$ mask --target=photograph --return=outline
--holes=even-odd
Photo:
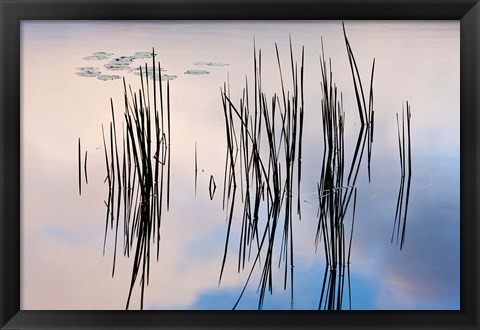
[[[460,134],[460,20],[33,20],[20,21],[20,310],[285,310],[327,310],[460,311]]]

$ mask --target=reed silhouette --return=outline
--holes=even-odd
[[[197,188],[198,172],[197,155],[197,143],[195,140],[195,158],[194,175],[194,183],[195,197],[197,193]]]
[[[333,78],[331,59],[326,61],[322,39],[322,53],[320,57],[322,96],[321,106],[322,110],[323,138],[324,151],[320,179],[318,184],[319,216],[315,240],[316,248],[322,241],[326,263],[318,309],[343,310],[343,301],[346,276],[347,277],[349,304],[351,310],[350,262],[354,228],[357,197],[357,188],[356,183],[366,144],[368,147],[368,179],[371,180],[370,163],[373,140],[374,115],[373,104],[373,86],[375,59],[373,60],[370,81],[368,108],[365,101],[365,95],[360,74],[358,69],[353,51],[347,36],[345,26],[342,21],[345,44],[349,61],[361,127],[359,131],[355,149],[351,158],[347,177],[345,170],[345,140],[344,136],[345,122],[345,113],[343,107],[343,94],[339,92]],[[349,236],[346,231],[347,215],[353,197],[353,208],[351,212],[351,222]]]
[[[291,306],[294,309],[294,245],[293,218],[301,219],[300,195],[304,106],[304,47],[302,51],[300,66],[294,57],[292,43],[290,38],[290,63],[292,80],[291,91],[286,91],[278,46],[275,45],[281,91],[268,98],[262,89],[261,50],[257,51],[254,41],[254,91],[253,110],[250,106],[248,79],[237,107],[230,97],[230,84],[226,82],[221,90],[226,132],[227,150],[225,165],[223,205],[227,208],[227,233],[220,275],[220,281],[224,271],[232,226],[237,187],[240,187],[243,210],[237,261],[237,272],[243,271],[253,252],[254,258],[245,284],[233,308],[237,307],[251,279],[255,266],[261,268],[258,309],[262,309],[266,292],[273,292],[273,255],[279,255],[278,267],[283,270],[283,287],[285,291],[289,285]],[[324,149],[320,180],[317,185],[319,205],[319,216],[315,239],[315,249],[323,241],[326,268],[320,300],[319,308],[342,309],[342,302],[345,274],[349,275],[349,267],[354,225],[357,192],[356,183],[366,144],[368,157],[368,178],[371,179],[370,164],[373,141],[374,113],[373,106],[373,83],[375,59],[372,64],[367,104],[362,82],[355,58],[346,33],[345,27],[342,22],[345,43],[349,60],[361,126],[348,173],[345,170],[345,154],[343,96],[333,82],[331,59],[327,65],[322,44],[322,53],[320,57],[322,95],[321,110]],[[346,233],[345,224],[351,200],[353,204],[349,234]],[[281,238],[280,245],[275,243],[279,234]],[[296,215],[293,201],[296,192]],[[260,210],[265,210],[266,216],[260,215]]]
[[[262,89],[261,50],[257,53],[255,42],[253,60],[254,68],[253,101],[249,98],[248,77],[238,106],[234,105],[230,97],[230,85],[226,83],[221,90],[226,130],[227,150],[224,179],[224,208],[227,207],[227,232],[223,259],[220,274],[220,282],[225,267],[238,184],[241,191],[242,217],[237,266],[238,272],[242,271],[252,255],[252,246],[254,257],[246,283],[234,307],[234,310],[240,301],[251,278],[253,271],[257,265],[261,268],[261,277],[259,283],[259,297],[258,308],[262,309],[266,291],[272,292],[272,280],[274,264],[274,253],[279,246],[275,243],[281,234],[278,267],[283,269],[284,289],[290,288],[291,306],[293,310],[293,234],[292,223],[294,216],[294,204],[293,199],[295,186],[299,195],[301,175],[301,146],[304,104],[303,96],[304,48],[302,51],[300,67],[293,55],[293,47],[290,39],[290,64],[292,72],[292,91],[286,91],[283,79],[282,68],[278,46],[275,44],[281,89],[281,93],[268,97]],[[300,200],[298,196],[296,217],[300,218]],[[266,142],[261,140],[266,134]],[[266,216],[260,215],[263,209]]]
[[[397,245],[400,239],[400,249],[402,251],[405,239],[407,216],[410,193],[411,177],[412,173],[411,156],[411,148],[410,127],[411,113],[410,104],[406,100],[406,113],[405,110],[405,106],[402,105],[402,122],[401,129],[397,112],[396,116],[399,150],[401,176],[396,208],[394,224],[391,237],[392,244],[395,236]],[[407,178],[407,184],[405,190],[405,178]],[[405,126],[407,130],[407,134],[405,131]]]
[[[85,180],[86,184],[88,184],[88,180],[87,165],[87,151],[85,151],[84,164],[84,170]]]
[[[147,65],[139,68],[141,87],[137,92],[133,92],[130,85],[128,89],[124,78],[124,109],[121,135],[118,131],[113,102],[111,98],[111,111],[112,119],[109,125],[110,149],[108,153],[103,124],[102,129],[107,174],[105,181],[108,181],[108,197],[106,202],[106,217],[104,245],[104,254],[108,227],[115,232],[114,243],[112,277],[115,273],[119,228],[121,222],[123,222],[123,253],[127,258],[133,253],[133,267],[126,305],[129,309],[132,294],[135,284],[139,282],[140,288],[140,306],[142,310],[145,287],[149,282],[150,258],[152,254],[152,246],[156,246],[156,256],[159,260],[160,230],[163,212],[169,209],[170,183],[170,152],[171,148],[170,131],[170,102],[169,81],[166,82],[166,94],[163,88],[161,78],[156,79],[155,71],[161,72],[160,61],[156,67],[154,50],[152,50],[153,85],[149,86],[148,75],[149,69]]]
[[[78,181],[79,195],[81,195],[81,183],[82,179],[81,174],[81,146],[80,137],[78,140]]]
[[[237,308],[254,277],[258,272],[258,309],[263,309],[266,293],[273,293],[274,279],[278,275],[282,277],[283,290],[290,292],[290,308],[294,310],[294,271],[295,263],[293,222],[302,219],[301,193],[304,113],[304,69],[305,48],[301,46],[301,58],[297,62],[290,37],[288,69],[291,82],[285,83],[279,47],[275,42],[276,63],[278,67],[279,90],[268,96],[262,86],[262,52],[253,41],[253,83],[245,76],[245,85],[238,102],[231,99],[229,76],[220,89],[225,127],[226,149],[222,201],[227,227],[218,284],[221,284],[232,244],[236,244],[236,271],[247,271],[247,278],[232,309]],[[122,244],[124,257],[134,257],[126,305],[129,310],[135,285],[140,287],[140,309],[144,309],[144,289],[149,283],[150,259],[155,247],[158,262],[159,256],[162,217],[170,206],[171,117],[170,112],[170,87],[168,79],[164,84],[155,71],[161,72],[160,62],[155,63],[156,54],[152,49],[152,70],[146,65],[139,68],[141,88],[134,93],[123,78],[124,113],[120,119],[115,119],[114,100],[110,100],[111,120],[106,130],[102,124],[102,130],[108,197],[104,202],[106,207],[103,251],[105,255],[108,230],[114,232],[112,278],[115,274],[118,243]],[[343,96],[335,84],[331,58],[326,59],[322,38],[321,45],[319,80],[321,84],[320,103],[323,155],[315,194],[318,199],[318,210],[314,243],[315,251],[324,250],[325,268],[317,309],[338,310],[353,307],[350,280],[350,266],[358,194],[357,180],[365,154],[367,158],[367,175],[370,183],[374,127],[374,86],[375,59],[373,59],[369,79],[368,91],[364,86],[343,21],[342,26],[360,125],[352,154],[346,156],[345,123]],[[403,249],[411,180],[410,105],[406,102],[406,115],[402,112],[402,132],[397,113],[397,125],[400,156],[401,180],[391,241],[395,238]],[[198,161],[197,141],[195,141],[194,160],[195,197],[197,193]],[[211,174],[208,189],[212,201],[218,186]],[[81,146],[78,138],[79,190],[81,195]],[[239,228],[238,242],[232,242],[233,228]],[[87,154],[85,150],[84,175],[87,184]],[[150,87],[149,79],[153,70],[153,82]]]

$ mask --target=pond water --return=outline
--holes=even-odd
[[[124,105],[123,80],[137,93],[141,86],[139,66],[146,64],[150,92],[154,78],[162,77],[163,94],[168,82],[170,108],[169,169],[169,209],[163,203],[159,260],[153,252],[143,299],[143,309],[232,309],[243,289],[255,260],[257,242],[252,243],[250,259],[240,273],[237,269],[246,188],[240,158],[236,164],[238,184],[224,269],[219,284],[229,220],[229,207],[223,205],[227,148],[227,134],[221,90],[228,81],[230,101],[239,109],[245,83],[248,79],[251,116],[254,108],[254,46],[261,51],[262,88],[270,107],[275,92],[284,107],[275,42],[281,62],[285,93],[293,94],[289,37],[299,73],[304,45],[304,100],[300,191],[297,187],[298,172],[296,160],[291,195],[293,209],[290,227],[293,239],[293,282],[290,276],[290,240],[286,260],[280,261],[287,195],[283,202],[272,257],[272,293],[266,291],[262,309],[292,309],[305,309],[318,309],[325,277],[325,257],[323,241],[314,246],[319,218],[318,185],[322,177],[324,142],[320,56],[323,50],[327,63],[330,57],[333,79],[343,100],[345,176],[358,165],[358,175],[354,183],[356,197],[350,263],[345,272],[341,309],[459,310],[460,306],[460,232],[460,26],[458,21],[345,21],[345,27],[368,102],[372,61],[376,59],[373,86],[374,128],[370,162],[366,146],[360,163],[354,156],[362,126],[341,21],[180,21],[119,22],[101,21],[23,21],[21,29],[21,309],[125,309],[130,287],[135,247],[128,258],[123,256],[123,221],[120,225],[115,264],[115,276],[111,278],[116,229],[109,229],[103,256],[105,221],[109,196],[102,130],[103,124],[108,153],[110,149],[109,125],[112,120],[111,99],[114,106],[118,144],[122,143]],[[396,113],[401,120],[405,100],[411,107],[410,134],[411,180],[402,179]],[[258,309],[259,287],[265,255],[264,249],[236,309]],[[408,198],[404,243],[400,250],[403,220],[395,225],[398,195],[404,181],[402,211]],[[130,309],[140,308],[141,286],[138,278],[132,293]],[[266,224],[268,207],[264,198],[259,209],[260,239]],[[345,216],[346,245],[349,245],[353,206],[353,199]],[[78,138],[81,142],[81,196],[79,192]],[[262,157],[268,157],[267,134],[262,132]],[[151,70],[153,47],[162,70]],[[83,173],[85,151],[87,155],[88,185]],[[234,114],[238,139],[242,128]],[[255,192],[252,182],[250,199],[253,203]],[[280,170],[285,181],[285,161]],[[300,204],[301,220],[297,214],[297,200]],[[212,179],[216,188],[212,194]]]

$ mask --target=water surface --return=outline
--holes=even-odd
[[[134,68],[151,61],[148,55],[154,47],[161,64],[163,85],[169,79],[171,110],[171,184],[170,209],[162,216],[160,260],[151,262],[150,281],[145,293],[145,309],[232,309],[248,276],[248,270],[237,274],[238,241],[242,214],[236,213],[233,220],[231,241],[221,285],[218,284],[227,227],[222,201],[226,140],[220,87],[228,80],[232,100],[238,105],[247,77],[253,85],[253,44],[262,51],[262,84],[267,95],[281,92],[274,42],[278,44],[286,88],[291,89],[289,61],[289,35],[297,61],[301,55],[301,47],[305,45],[305,112],[301,187],[302,219],[293,221],[295,256],[294,294],[295,309],[317,309],[324,275],[325,261],[321,250],[315,251],[314,239],[318,219],[316,190],[320,174],[323,151],[321,111],[320,67],[321,37],[326,57],[331,59],[334,80],[343,95],[345,118],[345,151],[347,162],[351,161],[360,127],[351,74],[340,21],[280,21],[258,22],[189,21],[115,22],[26,21],[22,23],[21,72],[21,159],[22,309],[124,309],[130,281],[132,261],[118,254],[115,277],[111,278],[113,235],[109,232],[106,255],[102,255],[106,199],[108,194],[101,125],[107,127],[111,119],[110,102],[112,97],[117,118],[123,115],[123,76],[134,91],[140,88],[140,79]],[[356,185],[358,190],[350,271],[352,309],[459,309],[460,135],[460,77],[459,22],[373,21],[346,21],[345,26],[366,89],[372,62],[375,57],[374,97],[375,129],[371,161],[371,181],[367,180],[367,161],[362,161]],[[402,251],[396,242],[390,243],[400,182],[396,114],[406,99],[411,105],[412,176],[405,241]],[[275,269],[274,293],[266,295],[264,309],[290,309],[290,291],[283,288],[283,269]],[[88,150],[88,184],[82,184],[82,195],[78,195],[77,141],[80,136],[83,151]],[[238,309],[256,309],[258,302],[257,286],[260,273],[255,272]],[[209,186],[212,175],[218,187],[210,199]],[[138,308],[139,296],[136,287],[131,307]],[[195,194],[195,144],[197,148],[197,190]]]

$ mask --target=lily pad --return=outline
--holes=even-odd
[[[143,59],[150,58],[152,57],[152,53],[150,52],[135,52],[133,56],[131,57],[134,57],[136,59]]]
[[[129,69],[129,65],[133,62],[134,58],[135,57],[129,56],[122,56],[115,58],[111,59],[108,63],[104,65],[108,70],[115,71],[125,70]]]
[[[99,52],[92,53],[92,55],[102,57],[108,56],[109,57],[113,55],[113,53],[110,53],[101,51]]]
[[[78,67],[77,70],[80,70],[76,74],[82,77],[95,77],[101,74],[101,73],[97,67]]]
[[[104,81],[106,81],[120,79],[121,77],[117,75],[100,75],[96,77],[98,78],[97,79]]]
[[[175,75],[169,75],[164,74],[161,78],[163,78],[160,80],[164,81],[169,80],[173,80],[177,78],[177,76]]]
[[[129,71],[134,74],[139,76],[140,74],[140,67],[136,67],[134,68],[130,68],[130,70]],[[153,76],[153,69],[152,67],[148,67],[147,72],[148,76],[151,77]],[[142,74],[145,75],[145,67],[142,66]],[[157,75],[158,71],[158,68],[155,68],[155,72]],[[161,70],[162,72],[167,71],[163,68],[161,68]]]
[[[76,70],[83,71],[97,71],[100,69],[97,67],[77,67]]]
[[[100,52],[97,52],[93,53],[89,56],[82,58],[85,60],[102,60],[109,59],[113,54],[114,53]]]
[[[132,56],[119,56],[121,57],[114,58],[109,62],[111,63],[126,63],[130,64],[135,58]]]
[[[101,58],[96,57],[98,56],[90,55],[92,56],[87,56],[82,59],[86,60],[100,60]]]
[[[172,75],[162,74],[161,76],[161,80],[164,81],[169,80],[173,80],[177,78],[177,76],[176,75]],[[155,80],[158,81],[159,81],[159,75],[157,71],[155,74]],[[153,80],[153,74],[148,76],[151,80]]]
[[[194,65],[202,66],[219,67],[228,66],[229,64],[222,63],[210,62],[195,62]]]
[[[184,73],[190,75],[202,75],[209,74],[209,71],[203,70],[188,70]]]
[[[109,70],[114,71],[126,70],[129,69],[129,63],[120,62],[116,63],[110,62],[106,64],[103,66]]]

